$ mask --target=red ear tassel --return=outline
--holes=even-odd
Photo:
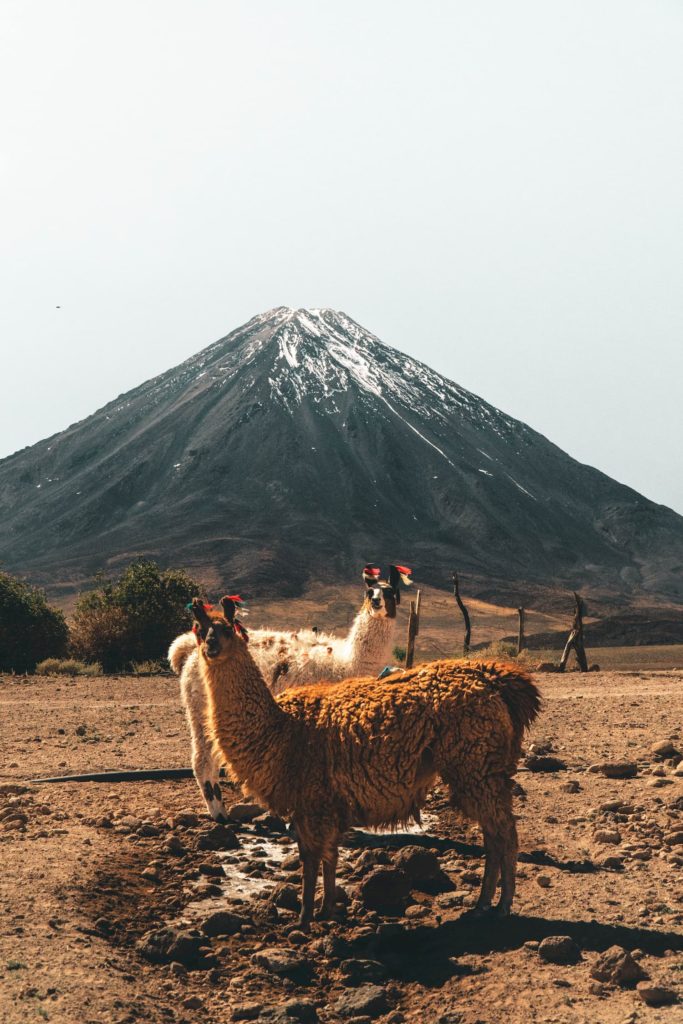
[[[364,574],[375,577],[379,577],[381,573],[381,569],[378,567],[370,566],[366,566],[364,570]]]
[[[226,595],[229,600],[231,600],[236,603],[242,603],[243,599],[238,595]]]
[[[401,573],[408,575],[412,575],[412,570],[409,568],[400,565],[396,565],[396,569]]]

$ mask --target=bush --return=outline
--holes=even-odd
[[[47,603],[44,592],[4,572],[0,572],[0,671],[28,672],[33,670],[37,662],[49,656],[60,656],[67,652],[68,630],[63,613]]]
[[[141,676],[164,675],[170,675],[174,674],[169,669],[168,661],[165,658],[163,661],[155,660],[150,660],[139,662],[132,662],[131,669],[133,675]]]
[[[35,673],[39,675],[68,675],[72,676],[79,675],[102,675],[102,666],[98,663],[87,663],[74,659],[47,658],[37,664],[35,668]]]
[[[406,653],[407,653],[406,648],[398,645],[395,645],[392,652],[393,657],[397,663],[405,663]]]
[[[202,590],[198,584],[182,570],[170,569],[162,571],[154,561],[139,561],[131,564],[117,581],[98,576],[94,590],[80,597],[76,607],[72,632],[72,645],[75,653],[86,660],[100,662],[105,672],[117,671],[139,662],[165,660],[168,648],[175,637],[190,628],[191,617],[185,606]]]

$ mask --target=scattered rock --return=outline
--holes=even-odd
[[[155,963],[165,963],[178,962],[187,967],[195,966],[202,956],[203,946],[203,939],[198,932],[168,927],[153,929],[144,934],[136,944],[136,949],[146,959]]]
[[[611,947],[599,956],[590,970],[591,977],[601,982],[605,982],[623,987],[632,985],[649,977],[647,973],[628,951],[616,945]]]
[[[570,936],[549,936],[540,942],[538,952],[541,959],[548,963],[567,965],[577,963],[581,958],[581,952],[578,946]]]
[[[547,755],[539,755],[533,754],[526,757],[524,764],[527,769],[532,772],[556,772],[566,770],[567,766],[565,762],[559,758]]]
[[[663,759],[674,757],[678,752],[671,740],[663,740],[653,744],[650,749],[652,754]]]
[[[373,1019],[387,1012],[390,1008],[385,990],[378,986],[369,984],[362,986],[354,991],[340,997],[333,1005],[334,1013],[343,1018],[350,1018],[366,1016]]]
[[[164,849],[169,853],[175,856],[183,856],[187,852],[186,848],[177,836],[170,836],[164,845]]]
[[[268,812],[259,815],[253,819],[254,826],[272,832],[283,834],[287,833],[288,829],[286,821],[279,816]]]
[[[410,886],[406,874],[397,868],[379,867],[369,873],[363,880],[360,887],[361,898],[366,908],[386,913],[401,913],[404,909],[410,893]]]
[[[235,803],[228,808],[228,816],[231,821],[241,823],[249,823],[259,816],[264,814],[264,808],[257,804],[253,803]]]
[[[595,842],[603,844],[611,844],[618,845],[621,841],[621,836],[618,830],[614,829],[600,829],[595,832],[593,837]]]
[[[75,730],[75,734],[82,737],[86,735],[87,730],[86,725],[82,724],[77,726]]]
[[[623,857],[614,854],[603,857],[599,862],[599,866],[612,870],[622,870],[624,866],[624,862]]]
[[[220,864],[215,864],[208,862],[203,862],[198,865],[198,869],[199,874],[207,877],[224,878],[225,876],[224,870]]]
[[[192,1010],[200,1009],[203,1005],[203,1001],[197,996],[190,996],[183,1000],[182,1004],[184,1008]]]
[[[634,762],[621,761],[617,762],[604,762],[592,765],[589,769],[590,772],[601,774],[608,778],[620,779],[627,778],[632,778],[636,776],[638,772],[637,766]]]
[[[222,910],[214,912],[202,920],[199,926],[203,934],[212,937],[231,935],[235,934],[240,931],[241,927],[247,923],[246,919],[230,912]]]
[[[308,979],[312,972],[311,962],[293,950],[285,948],[271,947],[255,952],[253,959],[256,964],[271,973],[301,982]]]
[[[408,846],[400,850],[394,860],[395,867],[404,872],[411,887],[424,890],[432,894],[451,891],[456,887],[442,868],[438,857],[433,851],[419,846]]]
[[[672,989],[657,985],[653,985],[646,981],[642,981],[637,986],[637,991],[639,996],[646,1005],[656,1007],[671,1005],[675,1004],[678,1000],[677,993]]]
[[[559,788],[564,792],[571,793],[575,793],[579,792],[581,788],[579,782],[576,780],[569,780],[562,784]]]
[[[233,1008],[232,1017],[232,1021],[249,1021],[258,1019],[263,1009],[263,1003],[247,1003]]]
[[[271,897],[271,902],[278,908],[296,912],[300,911],[300,906],[299,891],[298,887],[290,883],[279,883],[275,888]]]
[[[364,983],[374,983],[383,981],[387,974],[385,966],[376,960],[347,959],[341,962],[340,969],[343,976],[343,984],[354,987]]]
[[[536,884],[543,888],[547,888],[551,887],[551,880],[550,876],[546,875],[538,875],[536,878]]]
[[[206,832],[201,834],[198,841],[197,848],[204,851],[231,850],[239,848],[240,843],[233,829],[220,824],[216,824]]]

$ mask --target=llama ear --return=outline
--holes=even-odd
[[[211,619],[207,613],[207,608],[204,603],[200,598],[194,598],[191,603],[191,611],[202,629],[206,629],[210,627],[211,623]]]
[[[225,618],[231,626],[234,625],[235,616],[237,608],[237,604],[234,597],[225,595],[220,602]]]
[[[405,586],[409,586],[413,583],[410,577],[411,570],[404,566],[390,565],[389,570],[389,582],[394,592],[397,604],[400,604],[400,584],[402,581]]]
[[[368,589],[372,589],[377,586],[381,575],[381,570],[379,566],[370,563],[365,566],[362,575]]]

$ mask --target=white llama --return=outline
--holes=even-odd
[[[309,629],[294,632],[261,629],[249,631],[249,650],[272,692],[277,694],[290,687],[314,682],[337,681],[350,676],[374,676],[391,658],[397,605],[400,601],[400,582],[410,585],[410,570],[403,566],[390,566],[389,580],[382,580],[379,566],[368,564],[362,573],[367,588],[363,602],[346,637],[339,637]],[[177,637],[168,651],[168,659],[174,672],[180,676],[180,690],[191,734],[193,772],[210,814],[217,821],[228,820],[219,782],[220,766],[206,731],[207,698],[200,671],[197,638],[192,631]]]

